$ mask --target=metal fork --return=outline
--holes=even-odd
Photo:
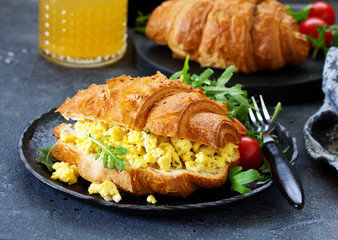
[[[303,188],[300,179],[297,174],[295,170],[287,159],[286,159],[278,142],[273,139],[270,134],[275,128],[275,124],[271,120],[269,113],[266,107],[262,95],[259,96],[262,110],[262,113],[254,97],[252,97],[253,104],[256,110],[256,115],[250,107],[249,110],[249,115],[252,122],[256,128],[256,132],[262,133],[263,137],[263,150],[264,154],[269,162],[273,178],[278,187],[289,202],[293,206],[297,209],[302,209],[304,205],[304,197]]]

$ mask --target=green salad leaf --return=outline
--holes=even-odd
[[[273,115],[271,119],[271,122],[274,122],[278,114],[282,109],[282,105],[281,102],[278,102],[274,109],[274,111]]]
[[[232,183],[231,188],[232,191],[236,191],[240,193],[240,194],[244,194],[251,191],[251,189],[246,187],[246,185],[262,178],[262,177],[258,171],[253,169],[250,169],[246,171],[242,171],[242,167],[240,166],[236,166],[230,170],[229,177],[230,182]]]
[[[312,6],[312,4],[308,4],[306,7],[298,11],[293,11],[291,6],[290,5],[286,6],[286,7],[289,12],[289,13],[298,23],[299,24],[303,21],[309,17],[309,12]]]
[[[44,155],[45,156],[41,156],[37,158],[36,157],[36,161],[46,166],[51,173],[53,171],[52,167],[54,163],[60,161],[53,157],[52,153],[51,155],[51,150],[55,148],[57,144],[56,143],[51,145],[46,149],[40,148],[39,147],[39,151],[43,153]]]
[[[333,25],[330,27],[331,29],[333,44],[334,46],[338,46],[338,25]]]
[[[331,30],[329,26],[321,25],[317,25],[316,28],[318,32],[318,36],[319,37],[315,38],[312,36],[310,36],[306,35],[307,39],[312,43],[315,49],[314,50],[312,54],[312,58],[315,59],[320,49],[323,49],[325,56],[327,53],[329,48],[326,46],[325,41],[325,36],[326,32],[330,32]]]
[[[212,79],[210,78],[214,71],[210,68],[208,68],[203,72],[199,75],[189,73],[189,56],[187,56],[185,60],[184,65],[182,70],[175,73],[169,78],[173,80],[178,79],[181,77],[183,78],[182,82],[187,83],[194,87],[198,87],[203,88],[205,95],[214,100],[221,102],[227,102],[227,106],[229,110],[228,116],[230,119],[235,118],[246,124],[249,120],[248,115],[248,109],[252,106],[252,102],[248,99],[246,91],[241,88],[243,87],[239,84],[230,87],[226,86],[229,81],[233,75],[235,68],[233,65],[228,67],[221,76],[216,79]]]
[[[263,185],[269,181],[271,180],[271,171],[270,166],[266,158],[263,156],[264,161],[263,162],[262,166],[257,170],[253,169],[248,169],[250,170],[243,171],[241,166],[237,166],[231,169],[229,173],[229,179],[231,183],[231,190],[237,192],[241,194],[244,194],[251,191],[252,189],[247,185],[254,183],[254,185],[258,186],[259,185]]]
[[[126,159],[117,156],[119,156],[124,155],[128,153],[128,149],[122,147],[122,146],[118,145],[114,146],[108,145],[107,146],[102,143],[103,141],[104,140],[110,137],[110,135],[106,135],[101,138],[101,139],[97,140],[92,137],[90,133],[87,137],[88,139],[92,141],[91,148],[95,144],[99,145],[98,146],[97,155],[96,153],[95,160],[96,160],[100,158],[102,151],[104,152],[102,159],[103,161],[103,167],[106,168],[108,164],[108,158],[109,160],[109,170],[113,170],[115,166],[119,171],[120,172],[124,170],[124,162]]]
[[[137,12],[138,15],[135,20],[135,25],[134,29],[135,31],[140,33],[145,34],[147,21],[148,21],[151,14],[150,13],[146,15],[145,15],[140,11]]]

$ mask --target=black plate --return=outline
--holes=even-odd
[[[214,189],[201,189],[185,199],[174,197],[155,195],[157,199],[157,205],[153,205],[146,202],[146,197],[139,197],[128,195],[123,195],[121,203],[109,202],[106,201],[98,195],[90,195],[88,192],[89,183],[81,178],[75,185],[70,185],[50,179],[51,174],[45,166],[35,161],[35,159],[42,154],[37,150],[40,148],[46,148],[57,141],[52,134],[52,129],[56,126],[65,121],[63,117],[53,109],[32,121],[24,130],[18,142],[18,150],[22,161],[27,169],[37,178],[44,183],[53,188],[76,198],[112,208],[125,211],[132,213],[145,214],[157,214],[180,213],[184,212],[209,209],[222,206],[254,195],[266,189],[272,185],[272,180],[258,187],[245,195],[241,195],[231,191],[229,182],[220,188]],[[278,124],[275,134],[278,135],[283,148],[290,146],[287,157],[293,165],[294,164],[298,154],[296,139],[290,136],[283,126]]]
[[[323,96],[321,89],[321,83],[324,60],[323,55],[314,60],[309,57],[301,64],[297,66],[288,66],[279,70],[271,71],[261,71],[249,74],[238,73],[233,76],[228,85],[233,85],[240,82],[247,91],[249,96],[258,94],[262,94],[266,103],[275,104],[280,100],[283,104],[292,103],[303,102],[316,99],[321,99]],[[136,54],[136,68],[144,75],[154,75],[158,70],[169,77],[174,73],[183,68],[184,60],[172,58],[172,51],[166,46],[161,46],[150,40],[141,34],[134,32],[133,38]],[[191,61],[189,62],[190,72],[198,74],[202,73],[207,68],[201,68],[198,63]],[[213,69],[214,73],[212,77],[218,78],[225,70]]]

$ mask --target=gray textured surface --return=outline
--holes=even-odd
[[[297,138],[300,152],[296,167],[304,186],[306,206],[300,211],[293,209],[283,197],[275,186],[252,198],[233,204],[214,212],[184,216],[174,216],[168,217],[127,215],[77,201],[59,193],[41,183],[26,170],[20,160],[17,151],[17,141],[22,131],[30,120],[63,102],[67,96],[72,96],[79,89],[89,86],[92,82],[102,83],[108,78],[126,73],[135,76],[139,74],[134,69],[132,48],[129,47],[127,56],[117,64],[106,68],[94,70],[84,70],[70,69],[55,65],[43,59],[39,54],[37,48],[37,0],[1,0],[0,11],[0,120],[1,128],[0,149],[1,155],[0,172],[0,239],[153,239],[201,239],[205,238],[222,239],[226,238],[237,239],[338,239],[338,190],[338,176],[336,170],[327,164],[312,160],[304,148],[302,130],[307,119],[318,110],[322,103],[321,101],[289,106],[284,106],[278,120]]]

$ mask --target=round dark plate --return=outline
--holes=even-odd
[[[248,91],[248,96],[262,94],[266,103],[271,104],[276,104],[278,100],[284,104],[303,102],[316,99],[321,99],[323,96],[321,89],[321,83],[324,60],[323,55],[314,60],[309,56],[303,63],[297,66],[288,66],[278,70],[272,71],[261,71],[249,74],[238,73],[233,75],[229,83],[230,86],[239,83],[243,85],[244,89]],[[145,36],[134,31],[133,36],[133,41],[136,53],[136,68],[144,75],[152,75],[159,71],[169,77],[174,73],[182,69],[185,61],[181,59],[173,59],[171,50],[166,46],[159,45],[145,37]],[[201,73],[207,68],[202,68],[197,62],[189,61],[190,72],[197,74]],[[219,77],[225,70],[214,69],[213,79]]]
[[[247,194],[241,195],[231,191],[229,181],[223,187],[215,189],[203,189],[199,190],[185,199],[174,197],[155,195],[158,204],[153,205],[146,202],[146,196],[142,197],[132,196],[127,194],[123,195],[121,203],[109,202],[106,201],[98,195],[90,195],[88,192],[89,183],[81,178],[75,185],[69,185],[62,182],[50,179],[51,174],[45,166],[34,160],[42,154],[37,149],[47,147],[55,143],[56,139],[52,134],[52,129],[66,120],[53,109],[46,113],[31,122],[24,130],[18,142],[18,149],[21,159],[25,166],[34,176],[47,185],[55,189],[81,200],[89,202],[127,212],[141,214],[160,214],[181,213],[189,211],[204,210],[222,206],[243,199],[250,197],[266,189],[272,185],[272,180],[263,185],[256,186],[256,188]],[[289,161],[294,164],[298,154],[296,139],[290,136],[284,127],[277,123],[277,128],[274,134],[278,136],[283,149],[290,145],[290,148],[286,155]]]

